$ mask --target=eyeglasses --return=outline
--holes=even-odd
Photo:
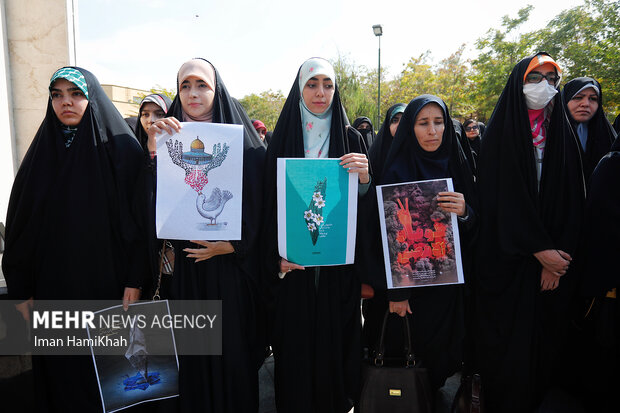
[[[478,130],[479,128],[476,124],[475,126],[471,126],[465,127],[465,131],[469,132],[474,130]]]
[[[539,72],[530,72],[526,77],[526,81],[530,83],[539,83],[544,79],[546,79],[549,83],[553,85],[557,85],[561,77],[554,73],[545,75]]]

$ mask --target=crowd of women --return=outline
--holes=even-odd
[[[258,411],[258,370],[271,347],[275,361],[275,398],[278,412],[348,412],[359,399],[362,356],[373,354],[386,310],[391,313],[386,330],[391,343],[386,352],[399,353],[402,341],[400,317],[410,317],[416,357],[429,369],[432,387],[437,391],[453,373],[481,373],[488,412],[528,412],[570,398],[587,412],[616,410],[612,389],[618,386],[619,307],[615,289],[620,283],[614,252],[620,244],[620,154],[615,132],[604,115],[602,86],[592,78],[572,79],[559,94],[561,67],[547,54],[541,53],[522,59],[513,70],[486,126],[471,118],[462,125],[452,119],[445,102],[429,93],[390,107],[376,136],[369,118],[358,119],[350,127],[332,66],[325,59],[311,58],[300,66],[267,148],[248,114],[229,94],[217,69],[208,61],[195,58],[181,65],[177,77],[177,94],[172,102],[164,95],[152,94],[142,100],[135,132],[130,129],[89,71],[75,67],[60,68],[50,79],[48,110],[15,179],[7,216],[6,249],[2,262],[10,298],[22,301],[17,307],[24,315],[40,299],[123,299],[125,306],[141,297],[149,300],[159,281],[161,244],[155,233],[156,135],[181,131],[184,121],[242,124],[244,132],[242,234],[241,241],[172,241],[176,256],[172,277],[163,277],[159,295],[168,299],[223,300],[222,356],[179,356],[179,398],[150,404],[149,411],[254,412]],[[278,256],[275,177],[278,157],[339,158],[344,169],[359,176],[357,252],[354,265],[307,268]],[[466,284],[387,290],[375,187],[379,185],[452,177],[455,191],[437,194],[438,208],[457,215]],[[35,390],[39,411],[67,411],[66,388],[72,388],[71,402],[83,411],[101,411],[93,364],[81,357],[34,357]],[[362,284],[370,293],[360,306]]]

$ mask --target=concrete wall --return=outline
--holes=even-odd
[[[9,64],[8,41],[6,31],[6,16],[4,2],[0,2],[0,45],[1,49],[0,58],[0,222],[5,222],[7,204],[16,168],[16,158],[12,117],[11,90],[11,86],[9,76]]]
[[[4,0],[0,3],[2,7],[2,55],[0,62],[0,138],[0,222],[5,220],[8,197],[14,175],[34,136],[44,116],[48,99],[48,82],[54,71],[60,67],[75,63],[74,38],[75,33],[73,14],[78,0]]]

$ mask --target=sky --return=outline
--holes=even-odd
[[[535,6],[529,20],[520,31],[528,31],[542,28],[561,11],[583,4],[583,0],[565,0],[560,3],[547,0],[519,0],[508,2],[493,0],[374,1],[362,0],[316,0],[312,2],[299,2],[288,0],[78,0],[77,64],[93,72],[102,83],[145,89],[158,85],[170,89],[176,89],[176,73],[183,62],[194,57],[203,57],[214,63],[231,95],[239,97],[268,90],[281,90],[286,97],[302,62],[314,55],[335,60],[339,55],[358,65],[373,68],[377,67],[378,39],[373,35],[372,24],[383,25],[381,41],[381,65],[389,79],[400,72],[409,59],[430,50],[432,59],[436,62],[449,56],[465,42],[467,58],[475,56],[475,41],[492,28],[499,28],[504,15],[515,17],[519,9],[529,4]]]

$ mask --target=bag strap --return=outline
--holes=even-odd
[[[481,387],[481,379],[479,374],[475,374],[472,376],[471,409],[471,413],[479,413],[482,411],[481,392],[482,392]]]
[[[153,302],[161,299],[160,294],[160,292],[162,273],[164,259],[164,255],[166,247],[166,240],[164,240],[160,255],[159,264],[158,278],[157,285],[156,289],[152,298]]]
[[[411,338],[409,321],[407,315],[402,317],[404,325],[404,333],[406,337],[405,354],[406,363],[404,367],[414,367],[416,363],[411,342]],[[385,342],[384,344],[387,321],[390,314],[389,309],[387,309],[384,316],[379,342],[374,362],[375,366],[381,367],[384,363],[385,351]]]

